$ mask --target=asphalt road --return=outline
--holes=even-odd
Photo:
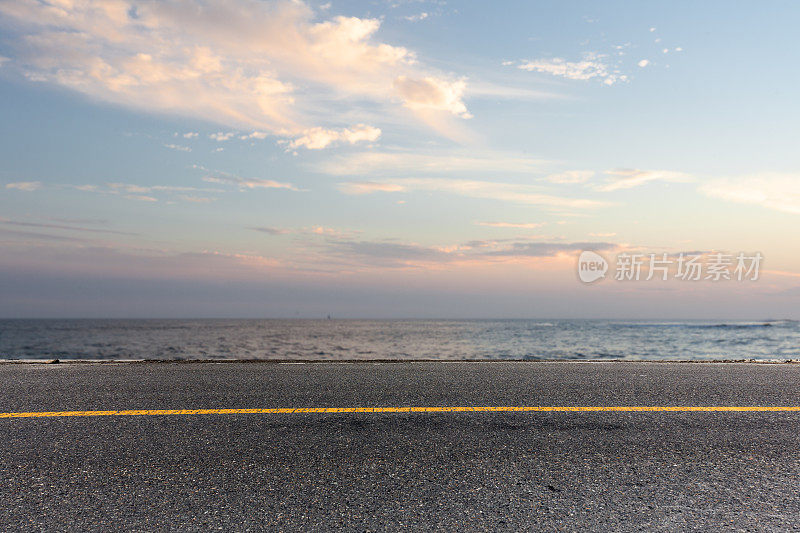
[[[598,412],[494,413],[438,413],[258,414],[72,417],[0,419],[0,530],[318,530],[519,530],[800,530],[800,412]],[[800,406],[800,365],[623,363],[185,364],[153,364],[0,365],[0,412],[147,409],[442,406],[733,406]]]

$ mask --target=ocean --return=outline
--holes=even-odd
[[[351,360],[385,359],[490,360],[675,360],[751,359],[762,360],[800,359],[800,324],[796,321],[624,321],[594,320],[303,320],[255,319],[147,320],[85,320],[0,320],[0,359],[184,360],[188,359]]]

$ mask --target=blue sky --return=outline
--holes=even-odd
[[[795,317],[800,284],[800,260],[794,234],[800,212],[799,118],[796,32],[800,9],[792,2],[345,2],[313,3],[240,0],[223,3],[176,1],[7,0],[0,7],[0,95],[3,138],[0,151],[0,316],[160,316],[547,317]],[[761,252],[765,257],[761,279],[751,283],[580,283],[575,275],[576,256],[584,248],[604,253]]]

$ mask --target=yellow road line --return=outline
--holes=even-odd
[[[0,418],[88,417],[109,416],[152,416],[175,415],[219,415],[242,414],[320,414],[365,413],[451,413],[474,412],[796,412],[800,411],[800,406],[455,406],[453,407],[345,407],[281,408],[185,409],[99,410],[73,411],[25,412],[10,412],[0,413]]]

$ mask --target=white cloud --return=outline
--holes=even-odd
[[[146,193],[151,191],[151,187],[142,186],[133,184],[117,183],[108,183],[107,186],[110,190],[118,192],[137,193]]]
[[[541,72],[574,80],[586,80],[597,78],[607,85],[612,85],[619,82],[627,81],[627,76],[620,73],[618,69],[614,68],[607,63],[607,56],[603,54],[587,53],[582,60],[571,62],[560,58],[528,60],[516,65],[519,69],[536,72]]]
[[[268,134],[265,132],[258,131],[254,131],[249,134],[247,134],[240,136],[241,141],[242,140],[257,139],[262,140],[266,138]]]
[[[544,179],[553,183],[566,184],[584,183],[590,180],[595,175],[595,171],[578,170],[574,170],[549,175]]]
[[[681,172],[654,170],[630,169],[617,169],[604,172],[610,178],[606,183],[597,187],[597,190],[608,192],[623,189],[627,189],[639,186],[649,182],[657,181],[672,182],[689,182],[694,180],[690,175]]]
[[[642,59],[637,63],[639,67],[643,68],[649,65],[650,61],[646,59]]]
[[[336,98],[340,115],[346,117],[351,107],[372,103],[389,106],[401,99],[407,106],[420,106],[468,117],[462,97],[464,81],[446,82],[438,71],[420,66],[413,51],[377,40],[380,19],[337,16],[319,21],[320,14],[300,0],[238,0],[210,3],[199,0],[129,3],[122,0],[95,0],[39,2],[31,0],[5,0],[0,3],[0,14],[13,34],[11,55],[29,79],[61,85],[96,99],[143,110],[187,116],[242,130],[252,129],[291,138],[331,117],[330,107],[321,104]]]
[[[495,82],[484,80],[470,80],[464,94],[474,97],[497,99],[497,98],[519,100],[546,100],[563,99],[565,96],[551,91],[535,90],[528,87],[517,87]],[[505,62],[502,64],[513,64],[513,62]]]
[[[145,195],[125,195],[124,198],[138,201],[151,202],[158,202],[158,199],[154,197]]]
[[[401,192],[406,189],[401,185],[391,183],[369,182],[346,182],[339,185],[340,190],[346,194],[355,195],[369,194],[377,192]]]
[[[209,135],[210,138],[219,142],[223,142],[231,139],[236,134],[233,132],[217,132]]]
[[[608,204],[604,202],[586,199],[562,197],[550,195],[542,193],[540,189],[527,185],[486,181],[442,178],[404,178],[381,183],[385,188],[376,187],[375,182],[347,182],[339,184],[340,190],[346,194],[367,194],[377,192],[402,192],[421,191],[447,193],[467,197],[489,199],[505,202],[532,205],[538,205],[556,208],[573,208],[580,209],[600,207]]]
[[[319,236],[337,239],[354,237],[362,232],[351,230],[344,230],[323,226],[310,226],[312,227],[298,228],[257,227],[250,227],[249,229],[274,236],[291,235],[298,235]]]
[[[303,135],[291,141],[288,145],[290,149],[295,149],[300,147],[304,147],[308,149],[322,149],[336,143],[355,144],[359,142],[374,142],[380,137],[381,133],[380,129],[362,124],[359,124],[351,128],[337,129],[327,129],[319,127],[306,130]]]
[[[115,182],[105,184],[111,192],[143,193],[162,192],[179,192],[202,191],[207,191],[220,192],[216,189],[206,189],[187,186],[159,185],[148,185],[150,186]],[[85,188],[81,190],[97,190],[97,186],[82,186],[85,187],[91,187],[91,189]]]
[[[405,106],[413,110],[422,111],[444,111],[465,118],[473,117],[467,110],[466,106],[462,100],[467,83],[462,79],[453,81],[433,77],[417,78],[412,78],[405,76],[399,76],[394,81],[394,88],[403,100]]]
[[[476,225],[500,228],[534,229],[544,226],[544,223],[520,223],[498,222],[477,222]]]
[[[183,134],[183,137],[187,139],[195,138],[199,136],[199,133],[195,132],[188,132]]]
[[[27,182],[15,182],[6,184],[4,188],[12,189],[29,192],[37,190],[42,188],[42,183],[38,181],[31,181]]]
[[[649,30],[649,32],[655,32],[656,30],[656,28],[654,27],[650,27]]]
[[[180,145],[172,144],[164,144],[163,146],[170,149],[178,151],[190,152],[193,150],[189,147]]]
[[[421,13],[414,15],[404,16],[403,19],[404,19],[411,22],[416,22],[424,20],[428,18],[429,14],[426,12],[421,12]]]
[[[510,173],[527,174],[541,171],[542,167],[549,163],[544,160],[501,151],[482,151],[448,150],[440,152],[382,151],[374,150],[337,155],[315,165],[314,169],[324,173],[342,176],[367,175],[374,176],[406,176],[410,173],[418,175],[442,174],[456,172],[463,173]]]
[[[279,182],[272,180],[253,178],[244,178],[228,174],[218,173],[218,174],[207,176],[202,178],[203,182],[232,185],[238,186],[241,189],[267,188],[286,189],[294,191],[299,191],[299,189],[290,183]]]
[[[195,193],[199,192],[210,193],[219,193],[224,191],[218,188],[203,188],[188,186],[162,185],[141,185],[128,183],[114,182],[109,182],[102,186],[96,185],[74,185],[69,187],[85,192],[108,195],[117,195],[127,199],[148,202],[158,202],[160,194],[167,194],[167,203],[172,203],[171,198],[178,198],[187,201],[195,195],[178,193]]]
[[[800,214],[800,175],[796,174],[774,173],[764,173],[762,174],[733,178],[712,179],[704,183],[699,189],[703,193],[709,196],[732,202],[757,205],[770,209],[795,214]]]
[[[354,232],[348,231],[344,231],[333,228],[322,226],[314,226],[307,231],[312,234],[317,235],[336,238],[344,238],[349,237],[354,235]]]

